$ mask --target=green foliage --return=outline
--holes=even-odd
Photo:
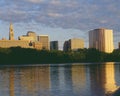
[[[76,51],[72,51],[70,50],[66,52],[62,51],[57,51],[55,50],[51,51],[43,49],[44,50],[39,50],[28,48],[29,49],[17,47],[13,47],[11,48],[0,48],[0,64],[38,64],[42,63],[40,64],[51,63],[64,63],[81,62],[110,62],[108,61],[120,62],[120,50],[117,50],[119,49],[112,51],[114,52],[109,54],[107,53],[101,52],[96,49],[80,49]]]

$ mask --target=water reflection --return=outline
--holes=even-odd
[[[4,83],[6,85],[6,83],[8,83],[9,86],[5,86],[7,88],[2,89],[4,88],[0,88],[1,91],[1,89],[5,91],[2,92],[6,91],[6,95],[3,95],[3,94],[0,90],[0,96],[1,96],[2,93],[2,95],[3,96],[38,96],[40,94],[44,96],[49,96],[49,90],[51,86],[50,85],[50,71],[48,66],[46,67],[38,67],[22,68],[10,68],[9,70],[9,68],[5,71],[9,72],[7,74],[3,74],[9,77],[7,82],[6,82],[4,82],[4,81],[5,78],[2,78],[3,80],[2,82],[1,81],[0,79],[0,83],[2,83]],[[10,89],[7,89],[8,88]]]
[[[98,64],[92,64],[88,65],[80,64],[74,64],[62,66],[53,66],[45,65],[47,66],[42,66],[14,67],[10,67],[0,68],[0,96],[106,96],[104,95],[110,92],[114,92],[117,89],[120,84],[120,79],[119,74],[120,76],[120,69],[119,71],[120,65],[117,65],[111,62],[112,63]]]
[[[57,93],[58,95],[59,96],[74,96],[73,92],[72,91],[72,86],[71,71],[71,66],[66,66],[68,67],[64,66],[58,66],[54,67],[51,67],[51,96],[56,96]]]
[[[90,67],[90,76],[91,86],[91,90],[92,94],[96,94],[97,96],[99,93],[99,96],[104,96],[105,94],[113,92],[118,88],[115,82],[116,82],[115,79],[115,70],[114,66],[115,64],[111,62],[112,63],[108,62],[110,63],[100,64],[94,65]]]
[[[115,79],[115,70],[114,63],[106,63],[105,66],[105,76],[106,74],[105,79],[106,79],[105,86],[105,92],[114,92],[117,88],[117,86],[115,82],[116,82]]]
[[[10,96],[15,96],[15,95],[14,91],[15,93],[14,85],[15,87],[14,82],[14,77],[15,79],[14,74],[14,69],[10,69],[9,76],[9,86],[10,92]]]
[[[39,95],[40,94],[45,96],[49,96],[50,82],[50,72],[49,67],[29,67],[31,68],[26,68],[19,70],[22,72],[20,76],[21,80],[20,79],[21,83],[22,92],[24,92],[23,94],[27,93],[26,94],[26,95],[33,96]]]
[[[77,96],[81,94],[83,96],[89,96],[90,94],[89,90],[90,92],[89,87],[89,81],[88,83],[87,78],[89,78],[88,73],[87,71],[86,73],[87,69],[84,65],[78,66],[80,65],[74,65],[73,63],[72,70],[72,76],[73,90],[74,92]]]

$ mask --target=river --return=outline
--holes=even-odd
[[[106,63],[83,63],[63,64],[39,64],[31,65],[11,66],[1,66],[0,69],[0,96],[106,96],[106,94],[112,93],[116,91],[119,88],[120,84],[120,63],[108,62]]]

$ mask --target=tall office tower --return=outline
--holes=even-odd
[[[77,50],[83,48],[84,48],[84,41],[82,39],[74,38],[72,39],[67,40],[69,41],[65,41],[63,50],[65,51],[72,50]]]
[[[89,31],[89,48],[94,48],[98,49],[98,50],[103,52],[110,53],[112,52],[114,48],[113,39],[113,30],[102,28],[98,29],[96,29]]]
[[[33,37],[33,41],[37,41],[37,37],[35,32],[29,31],[27,32],[27,36],[32,37]]]
[[[13,27],[12,23],[10,23],[9,32],[9,40],[14,40],[14,34]]]
[[[50,50],[58,50],[58,41],[51,41],[50,44]]]
[[[42,49],[50,50],[49,38],[48,35],[39,35],[38,37],[38,41],[42,43]]]

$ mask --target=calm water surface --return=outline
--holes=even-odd
[[[51,64],[45,65],[25,66],[17,66],[7,67],[9,66],[0,67],[0,96],[107,96],[104,94],[107,94],[113,92],[120,87],[120,64],[118,63],[114,63],[110,62],[112,63],[96,64],[63,64],[59,65]]]

